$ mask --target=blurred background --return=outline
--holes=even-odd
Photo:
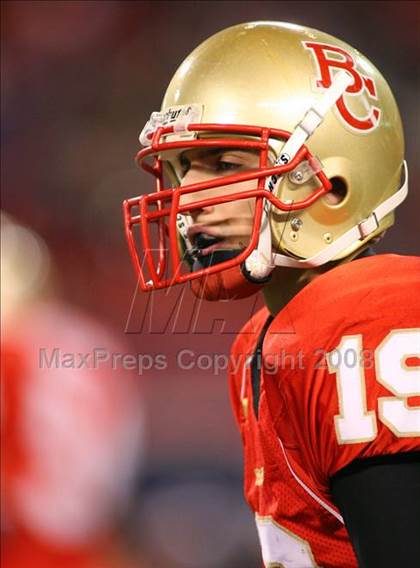
[[[169,79],[187,54],[206,37],[232,24],[256,20],[281,20],[306,25],[334,34],[364,52],[388,79],[397,98],[405,127],[411,192],[397,212],[397,223],[377,250],[418,255],[419,165],[416,151],[419,123],[418,63],[420,51],[420,2],[194,1],[2,1],[2,377],[1,388],[2,468],[2,560],[5,567],[144,568],[254,568],[261,565],[252,515],[243,502],[241,444],[230,410],[223,358],[216,362],[214,354],[227,355],[235,332],[257,306],[248,300],[229,305],[229,320],[222,330],[223,310],[202,305],[195,335],[190,333],[188,314],[194,302],[188,290],[150,305],[148,297],[136,294],[136,283],[124,238],[121,200],[152,190],[148,176],[135,168],[133,158],[139,148],[138,135],[152,111],[158,109]],[[186,308],[175,333],[164,326],[178,301]],[[134,355],[131,366],[106,356],[113,353]],[[91,359],[97,348],[102,349],[102,359]],[[176,356],[183,352],[183,371]],[[71,353],[89,354],[89,360],[76,356]]]

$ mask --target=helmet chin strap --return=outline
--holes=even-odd
[[[261,225],[258,246],[245,261],[245,266],[250,275],[255,279],[266,279],[276,265],[293,268],[308,268],[320,266],[331,260],[354,243],[364,239],[377,229],[381,220],[403,202],[407,195],[408,189],[408,170],[406,161],[404,161],[404,182],[398,191],[379,205],[367,218],[358,223],[319,253],[307,259],[296,259],[286,255],[272,252],[271,231],[269,221],[269,212],[272,204],[266,200]],[[302,120],[296,127],[293,133],[283,147],[280,156],[276,161],[275,165],[288,163],[321,123],[326,114],[343,94],[352,81],[350,75],[344,71],[340,71],[335,76],[329,89],[323,94],[322,98],[309,109]],[[282,177],[272,176],[266,181],[266,189],[272,191],[281,182]]]
[[[322,122],[326,114],[336,103],[353,81],[352,77],[346,71],[342,70],[335,75],[329,88],[325,91],[320,99],[309,108],[301,122],[297,125],[294,131],[283,147],[279,156],[274,163],[274,166],[288,164]],[[264,279],[271,273],[275,266],[296,266],[296,264],[278,264],[285,259],[293,263],[294,259],[284,255],[273,254],[272,249],[271,232],[269,218],[271,203],[266,200],[264,206],[259,238],[258,246],[245,261],[245,267],[252,277],[258,279]],[[274,175],[266,179],[265,190],[273,192],[283,178]]]
[[[403,162],[404,174],[404,182],[398,191],[375,208],[370,215],[347,231],[334,242],[317,254],[307,259],[298,260],[282,254],[272,254],[274,265],[295,268],[308,268],[320,266],[331,260],[337,255],[358,241],[363,240],[377,229],[381,220],[403,202],[407,195],[408,191],[408,169],[406,161]]]

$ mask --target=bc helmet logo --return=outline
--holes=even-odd
[[[322,89],[326,89],[330,87],[332,81],[334,69],[338,70],[343,69],[347,71],[353,78],[353,83],[346,90],[345,94],[353,96],[362,95],[366,89],[368,97],[364,97],[365,99],[364,103],[368,110],[367,114],[363,117],[357,116],[350,110],[343,94],[337,101],[336,106],[340,116],[345,122],[349,126],[353,129],[360,132],[369,132],[375,129],[379,124],[381,112],[379,108],[373,104],[370,99],[377,100],[377,93],[375,83],[373,79],[360,73],[356,68],[356,63],[352,56],[345,50],[333,45],[315,42],[302,42],[305,48],[311,51],[316,63],[318,72],[318,78],[316,82],[316,86]]]

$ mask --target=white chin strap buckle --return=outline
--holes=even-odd
[[[248,272],[253,279],[258,280],[266,280],[267,278],[272,272],[274,268],[274,265],[261,261],[257,248],[245,259],[245,267]]]

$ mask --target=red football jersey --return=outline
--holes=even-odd
[[[128,562],[120,556],[116,531],[119,513],[124,503],[143,447],[141,395],[139,381],[129,372],[112,366],[111,358],[94,361],[94,350],[98,348],[98,354],[124,353],[124,348],[104,326],[71,306],[50,301],[25,306],[24,318],[10,320],[2,337],[1,350],[2,373],[0,378],[1,490],[1,517],[2,541],[0,561],[1,568],[127,568]],[[78,356],[87,355],[86,365]]]
[[[357,567],[357,562],[342,517],[332,502],[329,486],[329,478],[355,459],[420,449],[420,393],[420,375],[418,367],[420,352],[420,258],[383,255],[360,259],[340,266],[318,277],[297,294],[274,319],[265,308],[247,323],[235,341],[231,355],[230,379],[233,408],[241,431],[244,447],[246,499],[255,512],[265,567],[281,565],[285,568],[344,568]],[[254,354],[265,329],[259,368]]]

